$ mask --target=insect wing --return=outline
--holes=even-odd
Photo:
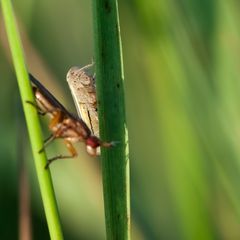
[[[97,109],[96,90],[95,85],[94,78],[91,76],[86,72],[86,68],[93,65],[88,65],[82,68],[77,67],[73,67],[68,71],[67,76],[67,81],[73,97],[79,116],[83,119],[91,130],[93,134],[99,137],[99,125]]]
[[[34,77],[29,73],[29,76],[32,83],[40,90],[42,95],[55,107],[61,111],[67,116],[75,120],[76,121],[78,121],[86,132],[87,135],[90,135],[91,133],[90,129],[89,128],[85,122],[80,118],[71,113],[55,98],[40,82]]]
[[[48,101],[50,101],[53,106],[59,109],[67,115],[68,115],[72,116],[72,114],[66,110],[64,106],[47,90],[38,80],[29,73],[29,76],[32,83],[41,91],[42,95],[48,99]]]

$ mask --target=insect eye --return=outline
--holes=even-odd
[[[95,136],[90,136],[86,141],[86,145],[89,146],[91,146],[93,148],[98,148],[96,147],[100,146],[100,140]]]

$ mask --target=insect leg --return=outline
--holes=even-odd
[[[59,125],[59,128],[53,133],[55,134],[51,134],[48,138],[44,140],[44,144],[42,148],[42,149],[39,150],[39,153],[41,153],[51,142],[57,138],[59,138],[61,136],[63,129],[61,129],[61,125]],[[59,113],[58,111],[59,114],[55,115],[51,121],[49,125],[49,127],[50,129],[54,127],[59,123],[59,119],[61,115],[60,111]]]
[[[66,128],[62,128],[63,125],[58,123],[60,122],[62,117],[62,113],[61,112],[57,112],[57,114],[53,115],[53,117],[49,125],[49,128],[52,130],[54,128],[53,134],[51,134],[48,138],[44,140],[44,144],[42,148],[39,151],[40,154],[51,142],[57,138],[61,138],[62,133],[66,130]]]
[[[56,136],[52,134],[48,137],[48,138],[44,140],[44,145],[43,146],[39,151],[39,153],[43,152],[43,151],[46,147],[48,145],[55,139],[56,139]]]
[[[57,109],[54,115],[49,124],[49,128],[51,129],[55,127],[62,119],[63,115],[62,117],[62,112],[61,111],[57,111]]]
[[[45,145],[53,136],[53,135],[52,133],[49,137],[44,140]]]
[[[47,112],[42,111],[42,110],[38,105],[33,102],[27,100],[26,103],[30,104],[31,105],[37,109],[38,113],[39,114],[44,116]]]
[[[57,159],[62,159],[73,158],[77,156],[77,153],[74,147],[71,142],[70,142],[66,140],[64,141],[67,148],[71,154],[72,155],[58,155],[50,159],[49,158],[45,167],[45,169],[48,169],[49,165],[54,161],[59,160]]]

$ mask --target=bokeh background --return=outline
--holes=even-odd
[[[197,240],[219,239],[230,240],[240,239],[240,43],[239,16],[240,6],[237,0],[173,0],[167,1],[119,0],[119,7],[124,60],[127,118],[129,130],[131,181],[132,239]],[[7,239],[43,239],[49,239],[31,151],[24,121],[18,90],[3,26],[2,18],[0,18],[0,204],[0,239]],[[65,78],[68,69],[75,65],[83,66],[91,62],[94,58],[91,1],[26,0],[13,2],[23,40],[28,69],[38,78],[71,110],[76,111]],[[51,168],[65,239],[105,239],[104,217],[100,163],[98,159],[88,158],[81,144],[77,144],[79,155],[78,159],[55,162]],[[49,156],[66,150],[60,141],[51,145],[47,151]],[[48,136],[47,121],[42,121],[44,135]],[[24,219],[23,212],[28,214]]]

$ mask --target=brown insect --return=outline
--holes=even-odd
[[[71,67],[67,74],[67,81],[70,89],[79,115],[89,127],[95,136],[99,137],[99,124],[97,108],[96,88],[95,85],[95,78],[87,72],[87,69],[93,66],[93,63],[80,68],[76,66],[75,67]]]
[[[45,147],[54,140],[58,138],[62,138],[67,148],[71,155],[58,155],[48,160],[47,164],[45,168],[48,168],[50,163],[58,159],[71,158],[76,157],[77,153],[73,145],[73,143],[81,141],[85,143],[88,154],[92,156],[97,156],[97,150],[100,146],[105,147],[110,147],[116,144],[113,142],[104,142],[100,140],[97,136],[93,135],[91,131],[84,121],[80,118],[69,112],[41,83],[30,74],[29,74],[31,82],[33,83],[33,89],[36,101],[36,104],[28,101],[28,102],[36,107],[39,113],[39,114],[43,115],[47,114],[50,118],[49,128],[52,133],[44,142],[44,147],[38,152],[42,152]]]

